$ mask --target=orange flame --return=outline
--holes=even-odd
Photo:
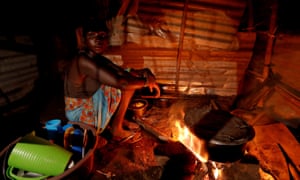
[[[175,122],[175,128],[176,126],[174,137],[175,140],[180,142],[195,155],[195,157],[201,161],[202,162],[207,162],[208,158],[208,154],[205,147],[205,141],[201,139],[200,139],[191,132],[187,126],[186,126],[178,120],[176,121]]]
[[[214,180],[215,178],[217,180],[220,176],[221,178],[222,170],[223,169],[218,168],[215,162],[212,161],[212,165],[213,167],[212,171],[214,176]]]

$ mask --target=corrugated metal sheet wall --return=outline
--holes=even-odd
[[[6,105],[10,103],[18,100],[22,98],[27,94],[32,91],[35,82],[38,77],[37,58],[35,54],[27,54],[15,51],[9,50],[0,50],[0,92],[1,90],[0,99],[0,107]]]
[[[185,1],[173,0],[141,0],[139,5],[138,16],[128,17],[122,36],[126,42],[119,48],[114,48],[106,54],[117,63],[126,67],[135,67],[133,68],[150,67],[157,77],[158,82],[165,85],[165,91],[173,91],[178,90],[183,93],[190,94],[209,94],[225,96],[230,96],[238,94],[241,82],[252,55],[252,50],[256,37],[256,33],[246,32],[238,32],[238,28],[246,6],[246,0],[189,0]]]

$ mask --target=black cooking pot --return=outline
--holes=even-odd
[[[247,142],[253,138],[255,134],[253,128],[250,126],[243,120],[233,115],[229,112],[221,110],[211,110],[196,123],[192,128],[194,132],[198,137],[206,140],[207,144],[207,148],[209,155],[209,160],[220,162],[233,162],[241,159],[244,154],[244,149]]]

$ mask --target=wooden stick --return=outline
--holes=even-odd
[[[272,7],[272,12],[270,20],[269,35],[268,33],[269,38],[268,39],[266,51],[265,58],[263,73],[264,80],[266,80],[268,78],[269,74],[269,69],[270,69],[272,53],[275,36],[274,34],[276,33],[277,29],[277,17],[278,5],[278,1],[276,0],[275,1]]]
[[[180,37],[179,46],[177,50],[177,55],[176,72],[177,72],[176,75],[176,84],[175,89],[178,90],[179,75],[181,63],[182,50],[183,48],[184,34],[186,25],[187,13],[188,8],[189,0],[186,0],[184,6],[184,10],[182,18],[182,23],[180,31]]]

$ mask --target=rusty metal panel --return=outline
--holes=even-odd
[[[156,76],[158,83],[163,84],[165,92],[174,92],[176,88],[180,92],[188,94],[206,94],[226,96],[230,96],[237,95],[241,85],[247,68],[252,56],[252,50],[256,38],[255,33],[249,32],[239,32],[239,34],[241,45],[239,50],[230,51],[226,50],[210,50],[204,49],[200,50],[183,50],[181,53],[180,71],[176,68],[178,55],[177,49],[165,48],[148,48],[137,46],[128,46],[124,45],[121,49],[112,49],[105,54],[120,66],[127,67],[138,68],[147,67],[151,69]],[[179,74],[178,82],[176,82],[176,75]]]
[[[0,59],[0,88],[1,92],[0,97],[0,106],[4,106],[8,104],[16,101],[22,98],[32,91],[35,82],[38,77],[37,58],[35,54],[30,54],[22,53],[10,50],[0,50],[1,54]]]
[[[137,16],[130,16],[124,19],[124,33],[121,37],[125,38],[119,49],[113,47],[106,55],[113,57],[115,62],[124,67],[142,68],[147,67],[151,69],[155,74],[159,83],[163,85],[165,91],[178,91],[188,94],[209,94],[227,96],[237,95],[239,91],[245,72],[252,57],[252,52],[257,33],[251,32],[239,32],[238,28],[246,6],[246,0],[153,0],[140,0]]]
[[[187,1],[177,0],[141,0],[139,5],[138,16],[134,17],[128,17],[126,21],[126,25],[125,29],[127,42],[133,42],[148,47],[177,47],[180,42],[180,35],[181,31],[184,31],[183,44],[183,48],[188,49],[193,48],[196,46],[202,46],[211,48],[228,49],[238,49],[238,40],[236,36],[241,18],[243,15],[246,5],[246,0],[228,0],[224,1],[218,0],[191,0]],[[183,19],[184,13],[186,13],[186,17]],[[185,5],[188,7],[185,9]],[[184,24],[184,30],[182,28]]]

